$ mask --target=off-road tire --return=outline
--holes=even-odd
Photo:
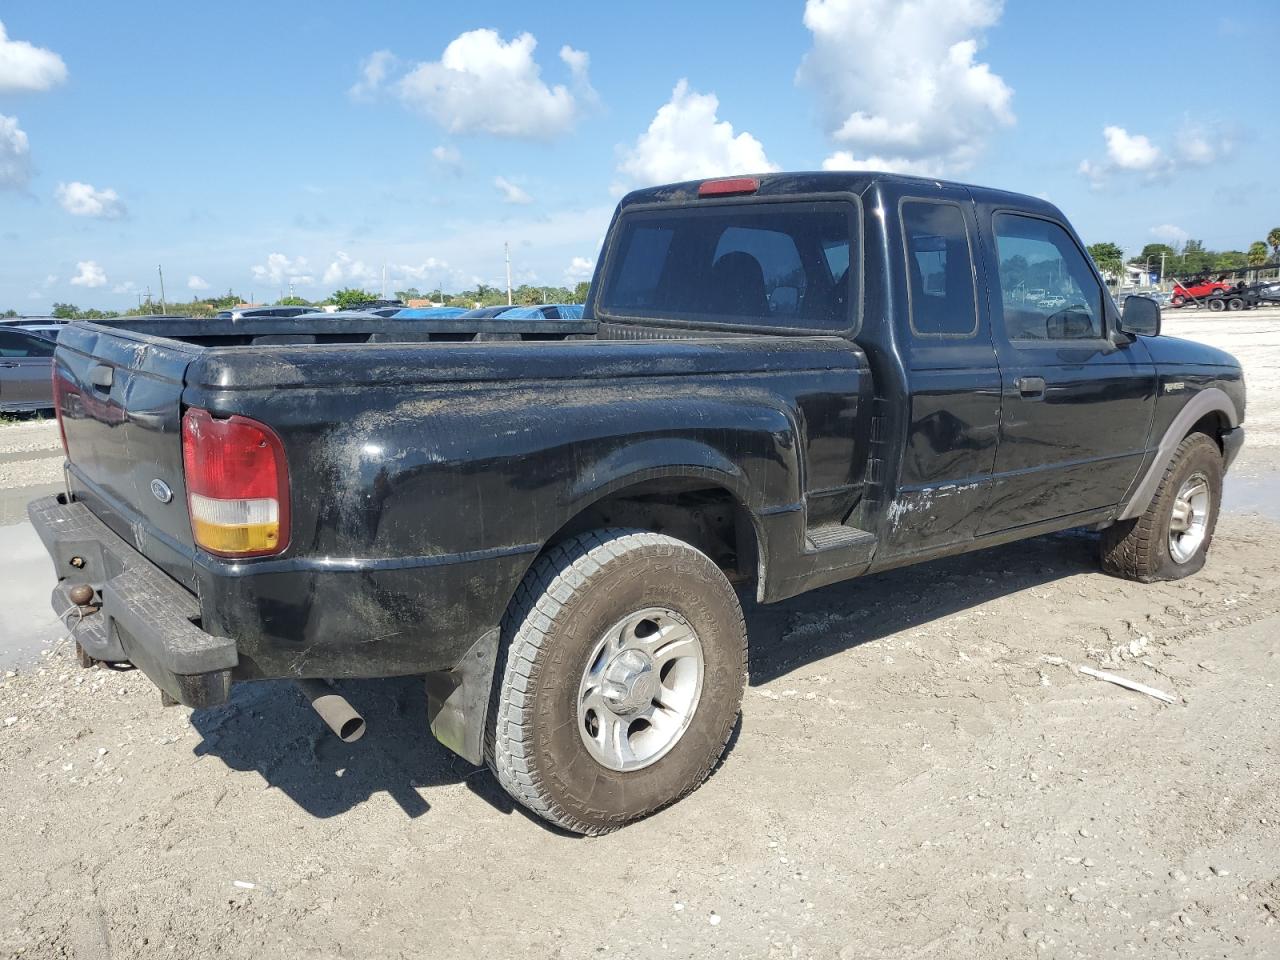
[[[747,670],[746,633],[740,603],[724,574],[704,553],[673,537],[638,530],[605,529],[574,536],[554,546],[538,559],[524,578],[504,618],[498,664],[501,675],[495,683],[486,738],[486,758],[497,779],[512,797],[532,812],[565,830],[588,835],[606,834],[684,798],[705,780],[723,753],[738,718]],[[703,647],[704,671],[700,698],[687,728],[669,752],[650,765],[634,771],[615,771],[600,764],[589,754],[578,729],[576,697],[587,660],[606,630],[627,614],[650,607],[664,607],[679,613],[696,631]]]
[[[1142,582],[1180,579],[1196,573],[1203,567],[1212,539],[1221,504],[1223,473],[1222,454],[1216,442],[1204,433],[1192,433],[1179,444],[1146,511],[1140,517],[1120,521],[1103,530],[1100,545],[1102,566],[1105,571],[1114,575]],[[1200,548],[1185,562],[1178,564],[1169,549],[1170,522],[1178,492],[1187,478],[1197,472],[1202,473],[1209,483],[1210,503],[1206,534]]]

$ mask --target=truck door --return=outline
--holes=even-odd
[[[1002,375],[1003,404],[992,494],[979,533],[993,532],[1095,511],[1119,503],[1142,463],[1154,405],[1156,371],[1141,341],[1119,345],[1107,335],[1114,318],[1109,299],[1075,236],[1063,223],[1047,215],[978,206],[985,235],[983,249],[991,284],[989,293]]]
[[[6,329],[0,326],[0,408],[22,408],[38,406],[52,406],[51,361],[54,350],[53,342],[18,329]]]
[[[974,538],[989,491],[998,434],[1002,383],[986,304],[980,295],[975,272],[976,225],[971,199],[965,189],[942,185],[919,197],[908,191],[893,195],[902,261],[894,285],[898,289],[897,334],[904,355],[911,413],[896,494],[890,506],[879,560],[928,551]]]

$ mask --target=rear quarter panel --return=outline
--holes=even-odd
[[[248,673],[348,675],[413,672],[452,666],[476,638],[497,624],[520,579],[542,545],[585,506],[634,480],[665,476],[700,477],[726,488],[754,515],[803,509],[806,486],[824,490],[852,482],[859,402],[868,382],[863,355],[840,338],[750,338],[712,340],[397,346],[385,349],[212,351],[190,377],[185,403],[254,417],[274,427],[285,443],[291,479],[293,528],[290,545],[281,558],[234,564],[203,558],[202,592],[212,624],[240,640]],[[813,446],[810,466],[801,451]]]

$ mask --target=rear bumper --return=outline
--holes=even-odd
[[[173,699],[192,707],[209,707],[226,701],[239,657],[234,640],[208,634],[199,627],[200,609],[198,598],[160,570],[96,518],[85,505],[57,496],[32,501],[27,508],[30,520],[52,558],[58,580],[51,599],[54,608],[90,656],[105,661],[130,661]],[[83,583],[94,587],[97,610],[83,613],[68,597],[70,589]]]

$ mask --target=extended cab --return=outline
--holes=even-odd
[[[337,730],[355,730],[331,710],[343,700],[315,680],[425,673],[432,731],[465,759],[488,763],[517,801],[570,831],[604,833],[692,791],[719,759],[737,718],[746,675],[747,639],[735,583],[769,603],[852,577],[1077,526],[1098,530],[1104,568],[1139,581],[1187,576],[1203,565],[1219,512],[1223,474],[1242,445],[1245,392],[1240,365],[1218,349],[1159,336],[1159,307],[1133,297],[1121,315],[1065,217],[1047,201],[976,187],[865,172],[742,176],[640,190],[622,199],[609,230],[581,320],[384,319],[367,315],[72,325],[58,341],[54,388],[66,449],[67,494],[34,502],[29,512],[57,567],[54,608],[70,615],[84,658],[136,663],[170,699],[203,708],[224,702],[238,680],[303,679]]]

